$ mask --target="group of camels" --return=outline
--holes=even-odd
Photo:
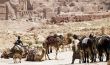
[[[58,51],[60,47],[66,45],[71,44],[72,40],[70,39],[70,35],[72,34],[68,34],[64,37],[63,35],[59,35],[55,34],[53,35],[49,36],[51,35],[47,36],[48,37],[44,40],[46,41],[43,41],[41,46],[39,45],[38,45],[35,47],[31,47],[27,46],[29,45],[20,47],[18,46],[14,46],[14,49],[13,50],[11,49],[4,50],[1,56],[1,58],[6,58],[7,59],[11,57],[12,59],[13,57],[14,63],[17,63],[17,59],[16,61],[17,57],[20,61],[19,61],[21,64],[21,59],[24,58],[26,58],[26,61],[42,61],[42,58],[47,59],[47,57],[50,61],[50,58],[48,54],[49,54],[49,50],[51,50],[50,47],[54,47],[54,48],[56,51],[56,55],[55,59],[57,59],[57,57]]]
[[[62,49],[64,49],[66,45],[69,45],[72,50],[73,54],[72,59],[72,64],[74,63],[75,59],[80,59],[79,63],[80,62],[81,64],[81,62],[83,63],[96,62],[97,54],[100,62],[101,61],[102,63],[103,59],[103,53],[104,53],[106,57],[106,61],[110,60],[109,59],[110,45],[110,37],[108,35],[96,36],[95,36],[91,34],[88,36],[84,35],[82,36],[74,35],[70,33],[65,34],[67,35],[60,35],[56,34],[47,36],[48,37],[44,40],[46,41],[43,41],[41,46],[39,46],[39,45],[33,48],[34,47],[23,46],[24,50],[18,46],[15,46],[14,53],[7,53],[7,51],[4,51],[2,55],[1,54],[2,59],[3,57],[6,58],[12,57],[14,59],[14,63],[17,63],[16,59],[18,58],[21,60],[19,61],[20,63],[22,58],[26,58],[27,61],[43,61],[43,57],[45,61],[47,59],[51,60],[51,59],[48,54],[49,54],[51,49],[51,52],[53,48],[55,49],[56,53],[55,59],[59,59],[57,58],[58,52],[62,45]]]

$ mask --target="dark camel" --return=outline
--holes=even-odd
[[[46,54],[49,60],[50,60],[48,53],[49,47],[52,46],[50,47],[55,47],[56,52],[56,56],[55,59],[57,59],[57,57],[58,51],[60,46],[63,45],[63,37],[64,36],[60,35],[54,34],[56,35],[50,36],[47,37],[45,43],[44,41],[43,46],[46,50]]]

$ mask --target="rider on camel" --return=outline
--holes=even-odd
[[[23,44],[21,40],[19,39],[22,37],[18,36],[18,38],[14,44],[16,45],[14,46],[18,45],[23,46]]]
[[[18,50],[19,49],[23,51],[23,44],[21,40],[19,39],[22,37],[18,36],[18,38],[14,44],[14,45],[11,49],[11,51],[12,53],[15,48]]]

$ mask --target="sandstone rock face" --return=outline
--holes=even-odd
[[[2,4],[10,0],[0,0],[0,4]]]
[[[48,16],[45,18],[49,18],[47,17],[51,15],[48,13],[52,13],[56,14],[58,11],[58,7],[60,7],[61,12],[90,12],[105,11],[110,10],[110,1],[108,0],[1,0],[0,3],[4,3],[7,2],[7,4],[9,11],[9,17],[13,19],[15,19],[22,16],[23,15],[29,14],[28,15],[27,17],[34,16],[34,15],[41,16],[39,17],[44,16]],[[44,9],[48,8],[46,11],[47,14],[43,15],[39,15],[46,12],[43,12]],[[34,12],[27,12],[28,10],[32,10]],[[39,8],[41,11],[38,12]],[[50,9],[52,11],[47,11]],[[18,13],[22,13],[21,15]],[[18,12],[19,11],[21,12]],[[36,14],[35,13],[36,11]]]

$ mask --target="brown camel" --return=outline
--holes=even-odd
[[[29,51],[27,55],[27,56],[26,60],[29,61],[42,61],[43,56],[44,58],[45,53],[45,49],[44,48],[40,46],[41,47],[37,46],[37,48],[31,49]]]
[[[45,49],[42,47],[37,47],[37,53],[35,55],[34,60],[37,61],[42,61],[43,56],[44,58],[45,53]]]
[[[11,51],[13,55],[13,57],[14,63],[18,63],[17,60],[18,59],[19,59],[19,63],[21,63],[22,55],[24,51],[23,48],[18,45],[14,46],[11,50]]]
[[[17,63],[17,59],[19,59],[19,63],[21,63],[22,56],[22,52],[16,51],[13,55],[13,56],[14,63]]]
[[[9,59],[9,55],[8,50],[4,50],[2,54],[1,53],[1,58]]]
[[[62,46],[63,50],[66,45],[66,49],[67,48],[71,49],[72,38],[72,34],[70,33],[66,33],[68,34],[64,35],[63,44]]]
[[[57,59],[57,57],[58,51],[60,46],[63,45],[63,36],[61,35],[54,34],[53,36],[49,36],[47,37],[45,42],[43,44],[44,49],[45,47],[46,53],[45,58],[47,54],[48,59],[50,60],[48,53],[49,47],[55,47],[56,52],[56,56],[55,59]]]

